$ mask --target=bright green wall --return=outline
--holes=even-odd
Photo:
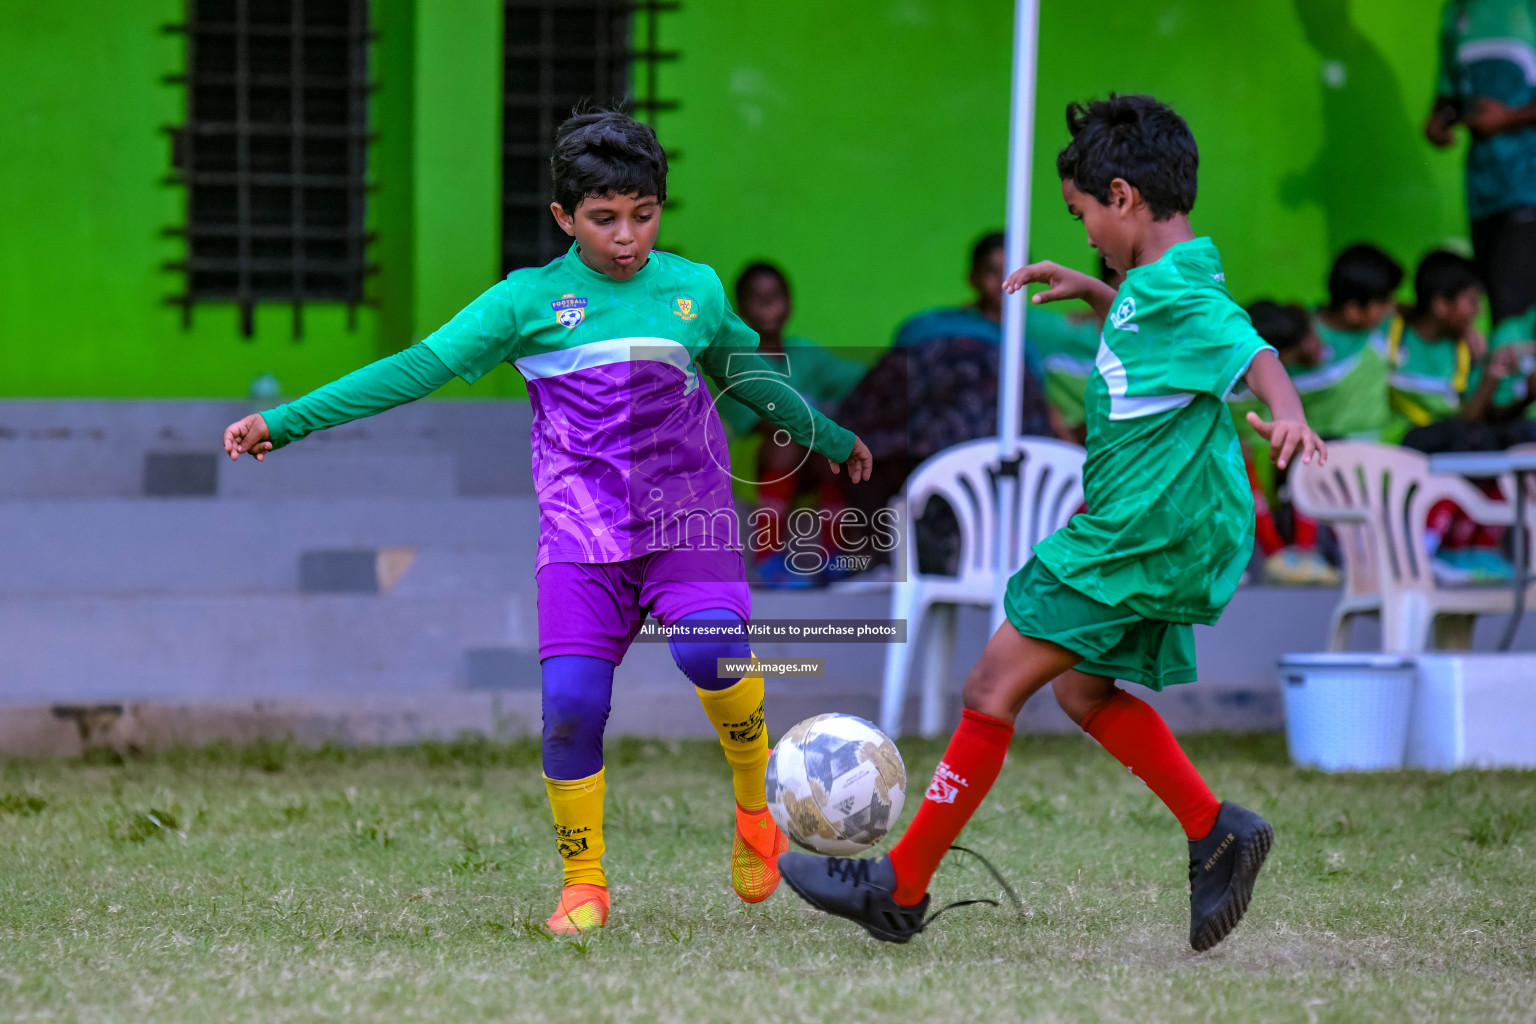
[[[306,305],[302,338],[294,340],[290,306],[259,305],[253,338],[242,338],[233,304],[198,306],[189,331],[164,298],[181,291],[181,275],[161,268],[182,255],[183,243],[162,231],[183,222],[184,189],[167,184],[170,143],[162,128],[183,121],[184,90],[161,79],[184,68],[183,38],[160,29],[183,18],[183,0],[119,0],[110,4],[40,4],[26,0],[0,0],[0,137],[5,142],[0,178],[0,395],[228,396],[244,394],[255,376],[272,372],[290,394],[300,393],[424,335],[439,318],[497,279],[498,237],[500,2],[494,0],[374,0],[373,119],[378,138],[370,152],[370,223],[380,238],[370,252],[382,271],[369,287],[380,307],[360,309],[353,329],[342,305]]]
[[[307,307],[303,339],[292,339],[288,307],[260,307],[254,339],[242,339],[232,306],[199,307],[190,331],[163,298],[180,290],[179,275],[161,269],[182,250],[162,229],[182,222],[183,191],[165,183],[170,145],[161,128],[181,121],[182,90],[160,79],[182,67],[182,40],[159,29],[181,18],[183,0],[122,0],[109,4],[0,2],[0,395],[238,396],[264,371],[296,394],[421,337],[496,278],[498,217],[500,0],[374,0],[377,141],[372,152],[377,310],[363,310],[353,331],[339,307]],[[1003,221],[1011,0],[783,0],[776,4],[686,0],[683,11],[663,16],[662,44],[684,54],[662,70],[663,93],[683,102],[658,122],[665,143],[678,152],[661,243],[716,266],[727,280],[748,260],[765,255],[783,262],[797,284],[794,329],[830,344],[881,346],[909,312],[962,299],[965,252],[976,234]],[[1153,90],[1188,116],[1202,148],[1202,188],[1194,222],[1221,244],[1236,294],[1317,298],[1330,250],[1358,237],[1378,238],[1404,259],[1463,231],[1459,154],[1437,153],[1420,141],[1416,126],[1430,97],[1437,0],[1111,0],[1093,5],[1094,33],[1085,34],[1079,4],[1043,2],[1033,252],[1086,266],[1091,262],[1079,228],[1061,211],[1053,167],[1066,101],[1115,90]],[[504,369],[463,395],[519,394],[516,373]]]
[[[755,256],[769,255],[786,265],[797,289],[794,329],[828,344],[884,345],[904,315],[964,298],[965,256],[974,237],[1004,221],[1012,0],[787,0],[777,4],[693,4],[664,21],[663,43],[685,55],[663,73],[664,92],[684,105],[658,122],[665,143],[682,151],[671,184],[683,203],[665,216],[663,242],[730,275]],[[1201,0],[1119,0],[1093,4],[1091,27],[1080,4],[1043,0],[1031,252],[1090,269],[1094,265],[1079,226],[1064,213],[1054,169],[1054,154],[1066,140],[1065,103],[1114,91],[1152,91],[1188,117],[1202,151],[1201,188],[1193,222],[1223,248],[1230,286],[1241,299],[1267,294],[1318,299],[1330,252],[1359,237],[1378,239],[1406,262],[1448,237],[1464,234],[1459,155],[1432,151],[1417,132],[1430,98],[1439,0]],[[1324,83],[1324,60],[1343,64],[1342,88]]]

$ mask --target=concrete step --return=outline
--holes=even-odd
[[[342,498],[437,493],[476,497],[532,495],[529,439],[531,411],[526,401],[424,401],[313,435],[252,471],[220,461],[222,432],[229,423],[255,410],[249,403],[205,401],[0,401],[0,500],[122,498],[175,494],[244,498],[272,494]]]
[[[0,502],[0,598],[26,595],[293,592],[300,586],[300,560],[307,551],[392,548],[433,549],[437,554],[422,561],[417,574],[432,593],[447,592],[455,578],[481,592],[488,576],[505,576],[505,588],[530,587],[538,524],[537,504],[533,498],[486,498],[482,499],[374,500],[265,499],[235,502],[170,499]],[[480,551],[490,556],[482,567],[476,564]]]
[[[340,445],[318,443],[311,445],[300,443],[270,454],[263,462],[243,458],[235,462],[216,455],[216,496],[222,499],[333,499],[386,498],[411,499],[452,498],[457,495],[456,460],[450,451],[395,452],[372,449],[353,451],[342,450]]]
[[[231,699],[259,699],[317,692],[350,693],[362,700],[381,693],[434,694],[466,689],[466,651],[488,648],[534,650],[532,591],[497,597],[431,598],[335,595],[261,595],[0,599],[0,703]],[[536,677],[521,683],[536,688]],[[537,666],[531,654],[524,664]]]

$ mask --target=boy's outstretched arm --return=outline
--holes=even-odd
[[[695,359],[722,392],[729,390],[730,396],[757,413],[760,418],[785,430],[794,441],[827,458],[835,474],[845,465],[854,484],[870,478],[873,461],[871,452],[859,438],[804,402],[782,373],[775,372],[758,353],[759,337],[731,308],[721,285],[717,299],[723,307],[723,317],[711,342]]]
[[[755,412],[761,419],[785,430],[793,440],[828,458],[833,473],[840,473],[843,465],[847,466],[851,482],[858,483],[870,477],[873,460],[869,449],[858,437],[806,403],[781,374],[775,373],[753,348],[741,349],[734,352],[723,346],[712,346],[700,355],[698,361],[721,391],[729,390],[730,396]]]
[[[1327,451],[1323,442],[1307,423],[1298,392],[1273,350],[1266,348],[1255,356],[1244,379],[1252,393],[1264,403],[1271,413],[1272,422],[1266,422],[1253,412],[1246,413],[1248,422],[1270,445],[1271,459],[1283,470],[1299,447],[1305,463],[1310,464],[1316,454],[1320,464],[1326,463]]]
[[[370,364],[283,406],[243,418],[225,429],[224,447],[233,462],[246,452],[262,462],[267,453],[316,431],[370,416],[428,395],[454,377],[453,373],[426,345],[419,343],[410,348]]]
[[[1089,304],[1098,320],[1103,321],[1109,314],[1116,291],[1108,285],[1094,277],[1047,261],[1041,261],[1017,270],[1008,276],[1004,283],[1005,290],[1011,294],[1032,283],[1046,283],[1050,287],[1032,297],[1032,303],[1037,304],[1072,299],[1081,299]]]
[[[371,416],[430,394],[456,376],[471,384],[511,354],[518,336],[513,294],[516,287],[509,277],[490,287],[423,342],[368,365],[289,404],[246,417],[225,429],[224,446],[232,461],[247,452],[261,462],[268,453],[314,431]]]

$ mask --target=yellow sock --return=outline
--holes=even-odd
[[[601,768],[598,773],[582,780],[556,780],[545,777],[546,788],[553,814],[557,849],[563,860],[564,886],[587,883],[606,887],[606,879],[601,860],[605,848],[603,836],[604,772]]]
[[[760,676],[744,677],[724,690],[707,690],[696,688],[702,705],[717,733],[726,758],[733,771],[733,785],[736,801],[747,811],[757,811],[766,808],[765,782],[764,778],[770,752],[764,719],[764,679]]]

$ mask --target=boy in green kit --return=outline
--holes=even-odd
[[[1198,152],[1185,121],[1150,96],[1113,96],[1066,111],[1072,140],[1057,156],[1063,199],[1108,264],[1127,273],[1117,293],[1093,277],[1046,262],[1022,268],[1006,279],[1010,292],[1036,282],[1050,285],[1033,302],[1084,299],[1105,324],[1087,396],[1086,510],[1036,547],[1033,559],[1008,582],[1007,621],[992,637],[965,683],[963,718],[908,829],[887,857],[857,860],[787,853],[778,860],[783,878],[807,903],[858,923],[877,939],[904,943],[927,927],[929,879],[1000,773],[1017,713],[1048,682],[1066,713],[1149,786],[1174,814],[1188,838],[1192,947],[1209,950],[1242,918],[1274,835],[1271,826],[1251,810],[1215,798],[1154,709],[1114,685],[1124,678],[1155,689],[1196,679],[1192,623],[1214,623],[1233,594],[1252,549],[1254,510],[1240,447],[1224,398],[1240,379],[1272,411],[1273,421],[1247,417],[1269,444],[1278,466],[1327,456],[1282,365],[1226,290],[1219,254],[1208,238],[1195,238],[1187,216],[1195,201]]]
[[[1427,452],[1497,448],[1504,446],[1486,437],[1485,423],[1498,383],[1512,370],[1507,355],[1484,361],[1486,344],[1474,324],[1481,311],[1484,290],[1473,262],[1455,253],[1442,250],[1427,253],[1415,271],[1415,305],[1387,324],[1386,337],[1391,414],[1383,439]]]
[[[1345,248],[1334,261],[1328,277],[1329,302],[1312,313],[1312,327],[1323,347],[1317,364],[1303,372],[1293,372],[1293,382],[1301,395],[1309,423],[1324,438],[1378,439],[1388,419],[1386,347],[1386,324],[1394,310],[1394,296],[1403,278],[1403,268],[1390,256],[1375,246],[1361,243]]]

